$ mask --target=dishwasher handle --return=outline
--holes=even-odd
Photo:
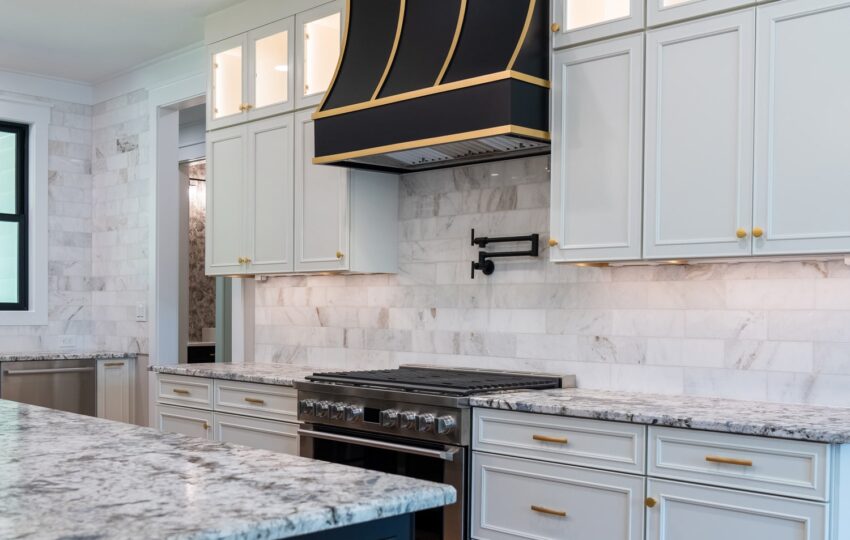
[[[92,372],[96,368],[90,367],[75,367],[73,368],[59,368],[37,369],[4,370],[5,374],[10,376],[15,375],[29,375],[48,374]]]

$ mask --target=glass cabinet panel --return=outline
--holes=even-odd
[[[254,41],[255,75],[255,100],[254,107],[259,108],[288,101],[289,59],[289,31],[282,31]]]
[[[337,12],[321,18],[305,22],[303,30],[303,81],[302,96],[308,96],[323,93],[330,84],[336,67],[340,52],[340,35],[341,13]]]
[[[213,119],[240,113],[243,102],[243,51],[241,45],[233,48],[214,54],[213,59]]]
[[[569,30],[585,27],[619,19],[625,18],[630,16],[630,0],[573,0],[567,2],[566,25],[566,29]],[[665,0],[672,3],[676,0]]]

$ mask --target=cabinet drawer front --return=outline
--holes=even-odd
[[[297,424],[218,413],[214,414],[214,432],[215,440],[294,455],[298,455],[298,445]]]
[[[243,415],[280,420],[297,421],[297,403],[296,392],[294,388],[271,385],[219,380],[215,380],[214,405],[215,410]]]
[[[772,439],[752,436],[694,431],[672,428],[650,427],[650,434],[648,475],[693,481],[775,494],[822,500],[826,500],[828,491],[829,445],[819,443]]]
[[[212,409],[212,380],[203,378],[173,375],[157,374],[157,402],[206,409]]]
[[[213,416],[211,412],[181,407],[177,407],[166,405],[156,405],[156,427],[161,431],[167,433],[178,433],[190,436],[212,440],[213,436],[212,426],[213,422]]]
[[[647,496],[657,502],[653,507],[647,509],[647,540],[827,540],[828,505],[780,497],[668,481],[649,479],[647,486]]]
[[[553,539],[573,538],[578,539],[637,540],[642,539],[644,516],[644,481],[643,477],[485,454],[474,452],[473,457],[473,483],[472,536],[479,539],[511,539],[520,538]]]
[[[536,414],[476,408],[474,412],[473,448],[477,450],[522,457],[636,473],[643,473],[645,469],[645,427],[640,425],[552,416]]]

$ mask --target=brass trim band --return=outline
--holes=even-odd
[[[318,110],[311,115],[313,120],[339,115],[421,97],[438,93],[456,90],[505,79],[515,79],[547,89],[551,87],[550,81],[519,72],[506,70],[501,72],[480,76],[412,91],[327,110]]]
[[[458,43],[466,13],[467,0],[460,0],[460,8],[456,27],[452,42],[448,51],[442,67],[434,84],[435,87],[440,85],[454,55],[456,47]]]
[[[394,41],[383,73],[371,97],[371,101],[375,101],[377,98],[387,78],[395,58],[397,51],[402,31],[406,4],[406,0],[400,0],[399,9],[399,13]]]
[[[455,134],[416,140],[342,153],[312,158],[312,163],[317,164],[327,164],[372,155],[382,154],[423,147],[486,137],[502,135],[516,135],[538,139],[544,141],[549,141],[551,137],[549,132],[511,124],[499,126]]]
[[[510,60],[505,70],[512,70],[518,56],[526,39],[533,15],[536,2],[536,0],[529,0],[529,5],[522,31]]]

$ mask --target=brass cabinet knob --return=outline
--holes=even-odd
[[[247,264],[252,262],[252,259],[247,257],[244,258],[244,263]]]
[[[551,24],[551,28],[552,32],[558,32],[560,29],[560,24],[556,22],[554,22]]]
[[[239,106],[239,110],[242,112],[245,112],[245,104],[240,104]]]
[[[237,260],[238,262],[238,264],[244,264],[245,262],[245,261],[244,257],[239,256]]]
[[[553,238],[550,238],[548,242],[548,244],[550,247],[554,247],[558,245],[558,240]]]
[[[657,504],[657,500],[651,497],[646,497],[645,502],[646,507],[651,508],[655,507]]]
[[[755,227],[752,232],[752,233],[755,238],[759,238],[763,236],[764,232],[764,230],[763,229],[759,227]]]
[[[340,251],[337,251],[336,254],[336,258],[338,259],[342,259],[344,257],[344,253]]]
[[[743,228],[738,228],[736,232],[736,236],[740,239],[746,238],[747,234],[747,231]]]
[[[251,104],[245,104],[244,106],[244,110],[246,111],[250,111],[253,107],[253,105]]]
[[[205,421],[203,423],[203,428],[206,430],[210,429],[210,424]]]

